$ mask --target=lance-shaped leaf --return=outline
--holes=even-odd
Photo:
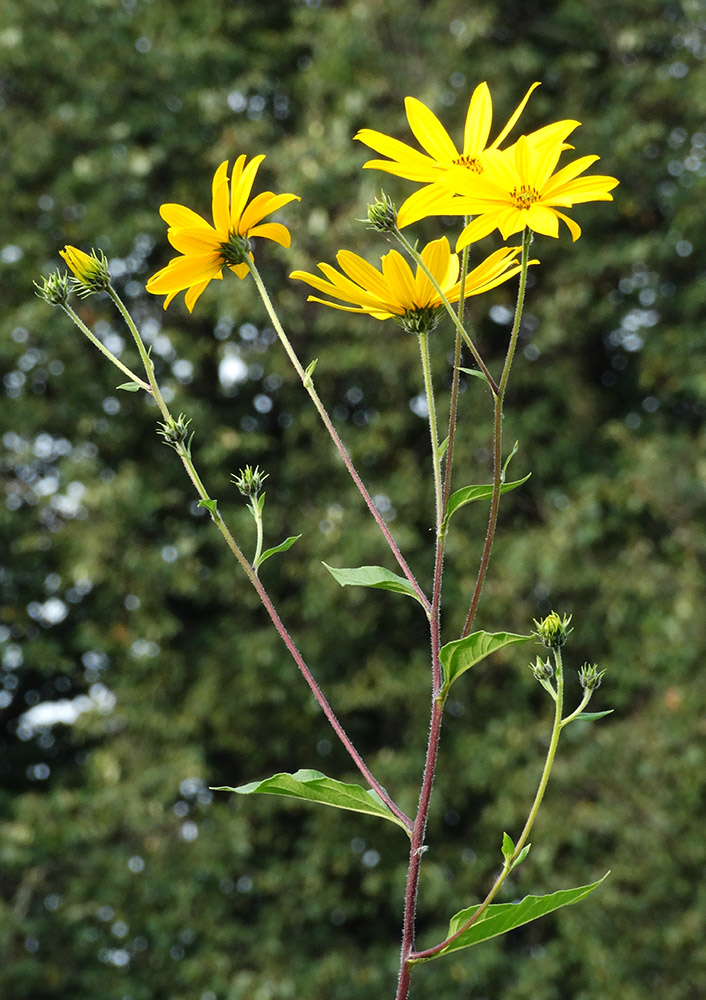
[[[386,590],[410,596],[422,603],[421,599],[410,582],[406,579],[382,567],[376,566],[364,566],[356,568],[334,568],[324,562],[324,566],[341,586],[360,586]]]
[[[611,709],[609,710],[594,712],[583,712],[576,716],[572,721],[582,721],[593,722],[605,717],[615,711]]]
[[[450,518],[460,507],[477,500],[488,499],[492,498],[493,488],[492,484],[466,486],[454,492],[449,498],[444,523],[446,527]],[[499,493],[504,494],[522,485],[529,479],[531,474],[517,481],[501,484]]]
[[[289,536],[285,541],[274,547],[268,549],[263,552],[255,565],[256,570],[267,559],[276,554],[287,551],[301,536],[301,534],[294,536]]]
[[[479,919],[442,950],[427,958],[417,960],[424,961],[443,956],[500,935],[537,919],[562,907],[576,903],[584,899],[600,885],[610,873],[609,871],[603,878],[591,884],[571,889],[562,890],[543,896],[527,896],[517,903],[491,904]],[[473,906],[459,912],[451,918],[447,937],[454,935],[473,915],[478,906]]]
[[[460,675],[492,653],[508,645],[527,642],[533,637],[505,632],[495,633],[488,633],[480,630],[461,639],[453,641],[443,646],[440,651],[440,657],[444,678],[444,682],[440,696],[445,697],[451,685]]]
[[[235,787],[224,786],[212,789],[218,791],[228,791],[240,794],[272,794],[310,801],[341,809],[372,815],[389,820],[408,832],[403,822],[389,810],[375,790],[367,789],[355,784],[347,784],[328,777],[318,771],[309,769],[302,769],[293,774],[280,773],[259,782],[253,782]]]

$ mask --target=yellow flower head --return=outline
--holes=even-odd
[[[160,214],[169,226],[167,236],[170,243],[182,256],[174,258],[168,264],[149,279],[146,288],[150,293],[167,295],[164,305],[165,309],[179,291],[186,290],[185,302],[191,312],[195,303],[210,281],[221,278],[224,265],[242,278],[250,271],[246,260],[251,259],[249,236],[272,240],[287,248],[290,244],[290,232],[280,223],[261,223],[262,219],[299,197],[293,194],[275,194],[267,190],[248,201],[257,171],[265,156],[260,154],[246,164],[246,155],[241,155],[234,164],[230,184],[228,180],[228,161],[223,162],[215,172],[212,184],[212,225],[186,206],[175,204],[162,204]]]
[[[71,245],[66,245],[60,254],[74,275],[73,282],[80,296],[84,297],[107,288],[110,281],[108,265],[105,255],[101,250],[99,257],[93,249],[90,255]]]
[[[318,265],[326,279],[303,271],[293,271],[290,277],[307,283],[319,291],[351,305],[345,305],[312,296],[307,299],[345,311],[368,314],[377,319],[396,318],[405,328],[415,331],[442,308],[441,298],[420,266],[414,274],[404,257],[394,249],[381,257],[381,271],[353,252],[343,250],[336,254],[341,273],[325,262]],[[519,250],[505,247],[495,252],[467,276],[463,290],[459,278],[459,257],[451,252],[446,236],[428,244],[421,252],[422,259],[450,302],[486,291],[509,279],[520,271],[516,260]]]
[[[617,179],[605,175],[579,176],[600,157],[594,155],[581,157],[555,172],[562,151],[568,147],[565,143],[567,124],[576,127],[579,123],[560,122],[520,139],[509,149],[487,151],[483,175],[471,178],[459,171],[453,172],[448,184],[461,196],[442,195],[434,199],[433,214],[478,215],[463,231],[457,243],[457,250],[487,235],[498,228],[504,240],[528,228],[538,233],[556,238],[559,234],[559,219],[567,225],[574,241],[581,235],[580,227],[559,209],[590,201],[612,200],[611,190],[619,183]]]
[[[414,181],[443,186],[448,172],[457,167],[472,173],[481,173],[483,169],[482,155],[486,149],[495,149],[502,143],[516,123],[538,82],[531,86],[505,126],[492,143],[488,145],[492,120],[492,100],[487,83],[483,82],[476,87],[470,100],[465,123],[463,149],[459,151],[438,118],[420,101],[409,96],[405,100],[408,122],[415,137],[426,153],[421,152],[403,142],[371,129],[361,129],[354,137],[390,159],[383,160],[375,159],[365,163],[363,168],[374,168]],[[416,216],[415,205],[422,192],[415,192],[401,206],[400,213],[408,217],[408,224],[424,216]]]

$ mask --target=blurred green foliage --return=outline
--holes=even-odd
[[[209,286],[193,316],[145,295],[144,281],[169,258],[158,205],[168,199],[208,212],[211,173],[222,159],[267,152],[260,183],[303,196],[285,212],[294,240],[289,253],[264,246],[258,260],[304,362],[318,357],[317,385],[414,570],[429,581],[431,504],[425,423],[409,407],[421,389],[415,343],[395,327],[310,306],[286,273],[330,259],[341,246],[376,255],[375,237],[357,222],[382,182],[399,204],[410,185],[360,168],[368,153],[350,138],[363,125],[408,139],[403,97],[423,99],[459,137],[471,90],[487,79],[502,124],[533,80],[542,80],[521,121],[525,130],[562,117],[577,117],[576,153],[600,153],[600,169],[621,179],[614,203],[580,207],[581,241],[538,239],[522,345],[511,386],[506,435],[521,442],[512,473],[533,478],[507,497],[477,627],[523,631],[551,607],[574,615],[568,662],[597,661],[609,671],[593,704],[617,711],[599,724],[570,726],[528,856],[504,898],[587,883],[611,868],[614,874],[590,900],[479,948],[418,969],[412,986],[415,1000],[494,996],[509,1000],[695,1000],[706,977],[704,808],[706,689],[698,673],[706,655],[704,406],[706,95],[704,11],[698,0],[476,0],[210,0],[27,0],[4,7],[0,27],[0,286],[2,290],[0,508],[0,995],[16,1000],[188,1000],[371,1000],[393,995],[406,857],[399,831],[365,816],[210,793],[208,785],[237,784],[305,766],[357,780],[252,593],[227,556],[175,459],[154,434],[156,411],[140,396],[115,391],[120,380],[64,317],[33,297],[31,279],[56,267],[63,243],[103,247],[180,410],[193,417],[195,459],[238,536],[254,543],[252,522],[229,478],[248,462],[269,472],[265,545],[302,532],[299,544],[261,570],[284,618],[368,763],[405,809],[414,809],[428,721],[425,621],[415,604],[387,593],[338,588],[320,564],[385,563],[384,546],[271,334],[252,288],[233,279]],[[521,828],[540,769],[551,709],[519,653],[509,650],[457,682],[445,727],[421,885],[419,944],[435,944],[452,914],[479,897],[499,863],[502,831]],[[455,516],[448,552],[446,639],[455,637],[465,614],[487,514],[474,505]],[[457,486],[489,480],[489,406],[478,381],[464,391]],[[504,353],[512,289],[470,302],[478,342],[494,364]],[[90,299],[80,314],[118,349],[126,337],[105,300]],[[436,335],[434,364],[444,400],[452,333],[444,326]],[[73,724],[43,725],[33,710],[49,701],[77,716]]]

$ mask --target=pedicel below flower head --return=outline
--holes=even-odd
[[[391,250],[381,258],[381,270],[377,269],[353,252],[341,250],[336,257],[341,273],[325,262],[318,265],[325,278],[302,271],[292,271],[290,278],[304,281],[317,290],[342,302],[333,302],[312,295],[307,299],[344,311],[367,314],[379,320],[393,318],[411,332],[419,332],[421,323],[425,324],[427,330],[435,326],[443,307],[441,297],[421,267],[417,267],[415,275],[406,260],[397,250]],[[493,288],[517,274],[520,268],[516,261],[520,249],[505,247],[493,254],[466,277],[463,292],[459,278],[460,266],[458,256],[452,253],[445,236],[428,244],[421,252],[421,257],[449,302],[456,302],[460,298],[478,294]]]
[[[228,160],[221,163],[214,175],[212,185],[212,225],[187,206],[169,203],[160,206],[160,214],[169,226],[167,237],[172,246],[181,254],[150,278],[146,287],[152,294],[166,294],[165,309],[179,291],[186,290],[186,306],[191,312],[197,300],[212,279],[222,279],[223,268],[227,267],[242,279],[249,271],[247,260],[252,258],[249,237],[263,237],[288,248],[291,240],[289,230],[282,223],[261,223],[264,218],[300,196],[292,194],[276,194],[270,191],[263,192],[248,202],[256,174],[265,156],[257,155],[247,164],[245,155],[241,155],[235,162],[229,184],[228,177]]]

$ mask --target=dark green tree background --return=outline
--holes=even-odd
[[[338,589],[320,565],[385,561],[384,547],[282,355],[251,287],[234,279],[210,286],[192,315],[145,295],[144,280],[169,258],[158,205],[168,199],[208,212],[210,177],[221,160],[267,152],[261,185],[303,196],[286,211],[293,249],[261,248],[258,258],[301,357],[315,359],[321,393],[415,570],[428,582],[431,520],[426,427],[409,405],[420,391],[415,343],[395,327],[311,307],[286,273],[331,258],[342,245],[371,255],[385,250],[357,221],[382,181],[399,203],[411,187],[361,168],[368,152],[350,139],[364,125],[408,139],[403,97],[423,99],[459,137],[471,90],[487,79],[502,124],[533,80],[542,80],[523,117],[524,130],[564,117],[578,118],[577,154],[600,153],[600,169],[621,179],[613,202],[579,208],[582,239],[540,240],[507,419],[507,439],[521,441],[514,471],[533,478],[506,501],[478,627],[523,630],[550,608],[575,614],[570,661],[597,660],[609,672],[596,700],[617,712],[593,728],[570,727],[527,860],[505,898],[612,877],[589,901],[503,939],[422,968],[414,981],[414,1000],[494,997],[506,1000],[696,1000],[706,975],[704,788],[706,778],[704,405],[706,95],[704,5],[656,0],[305,0],[71,0],[27,0],[3,7],[0,22],[0,286],[2,290],[0,506],[0,995],[11,1000],[289,1000],[375,1000],[393,995],[407,847],[398,831],[361,816],[211,794],[207,789],[310,766],[345,780],[356,778],[249,588],[195,502],[179,464],[154,433],[156,413],[142,397],[115,391],[119,378],[68,322],[33,296],[32,279],[55,268],[64,243],[103,247],[180,410],[193,417],[196,462],[241,539],[253,526],[228,478],[248,462],[268,470],[268,542],[303,532],[297,547],[262,570],[285,620],[369,763],[406,808],[413,810],[427,727],[427,657],[421,616],[395,595]],[[478,897],[498,863],[501,832],[518,830],[534,791],[549,723],[549,707],[519,654],[497,659],[458,683],[444,733],[421,889],[420,944],[438,941],[449,916]],[[457,517],[446,574],[449,639],[463,620],[487,515],[470,509]],[[488,481],[489,404],[474,380],[463,395],[458,484]],[[478,341],[496,364],[503,354],[512,289],[504,288],[471,306]],[[80,307],[84,318],[136,363],[110,304],[95,297]],[[435,340],[436,379],[445,395],[452,333],[442,326]],[[48,725],[37,712],[49,701],[65,721]]]

